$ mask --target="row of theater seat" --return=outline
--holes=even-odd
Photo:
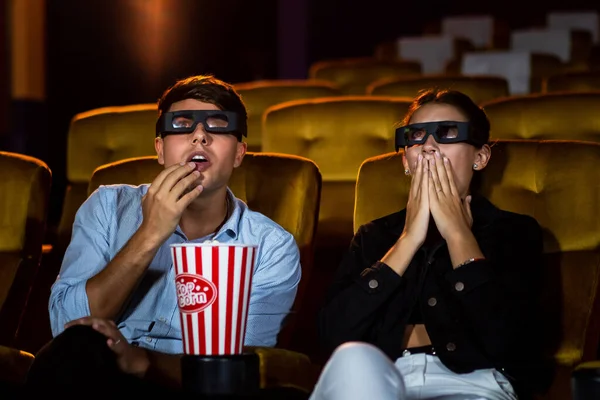
[[[546,338],[559,368],[552,390],[543,399],[570,399],[570,375],[577,366],[596,359],[600,335],[600,211],[597,206],[600,195],[600,143],[557,140],[522,140],[499,140],[493,147],[490,163],[482,172],[482,193],[500,208],[531,215],[539,221],[544,231],[544,249],[547,273],[540,277],[544,287],[543,301],[546,324]],[[317,216],[321,200],[321,172],[314,162],[306,158],[278,153],[250,153],[233,177],[232,190],[253,208],[266,214],[293,233],[302,251],[303,279],[294,310],[302,315],[307,298],[320,295],[307,291],[307,283],[318,274],[313,258],[319,221]],[[41,161],[14,154],[0,153],[0,164],[10,178],[3,185],[0,197],[4,232],[3,236],[12,237],[13,241],[2,241],[1,257],[18,255],[22,262],[2,264],[1,292],[10,294],[0,305],[0,316],[22,315],[26,303],[19,304],[17,300],[25,301],[39,257],[51,175],[49,169]],[[402,172],[401,154],[385,152],[361,161],[353,192],[349,194],[353,209],[353,228],[373,219],[398,210],[406,201],[410,181]],[[86,195],[102,184],[121,183],[137,184],[150,181],[161,168],[154,157],[143,157],[106,164],[95,170],[86,189]],[[309,391],[319,367],[303,373],[291,367],[301,360],[307,368],[308,358],[295,352],[284,352],[272,363],[286,362],[287,372],[276,372],[278,382],[302,380],[304,387]],[[314,314],[305,320],[310,326],[298,326],[302,319],[298,317],[282,334],[279,347],[294,351],[300,335],[314,327]],[[6,359],[18,353],[0,349],[0,366],[15,372],[16,361]],[[7,326],[4,320],[0,320],[1,330],[6,340]],[[18,343],[10,336],[10,341],[1,343],[8,346]],[[4,370],[2,378],[11,375]]]
[[[387,84],[389,80],[398,80],[404,83],[396,86],[413,97],[416,91],[410,90],[415,87],[422,88],[419,83],[426,85],[429,81],[445,85],[452,81],[458,81],[476,78],[481,78],[484,85],[486,79],[493,78],[505,81],[507,95],[509,91],[509,83],[506,77],[501,76],[465,74],[461,72],[461,66],[458,61],[449,63],[444,73],[434,74],[423,74],[419,63],[413,61],[383,60],[368,57],[366,58],[353,58],[323,61],[314,63],[311,67],[309,73],[309,79],[333,83],[342,94],[351,94],[356,95],[373,93],[373,88]],[[531,62],[529,74],[529,93],[536,93],[568,89],[584,86],[588,90],[597,88],[597,83],[600,70],[589,70],[585,68],[573,68],[563,65],[557,57],[551,55],[533,53],[531,57]],[[490,100],[493,90],[484,100]],[[480,89],[481,93],[486,93],[487,89]]]
[[[350,199],[360,162],[366,158],[389,151],[393,148],[394,127],[403,117],[411,101],[410,97],[384,96],[318,96],[329,90],[326,85],[312,92],[316,97],[286,101],[268,106],[267,101],[277,101],[306,89],[299,86],[290,87],[284,82],[281,87],[271,83],[264,90],[258,86],[240,90],[250,110],[249,139],[260,138],[260,151],[291,154],[308,158],[316,162],[322,173],[324,182],[319,235],[322,239],[346,243],[352,233],[351,219],[353,203],[342,199]],[[94,169],[100,165],[125,158],[155,154],[152,139],[156,117],[156,105],[146,104],[99,109],[77,115],[73,118],[68,137],[67,164],[67,177],[69,184],[63,205],[62,217],[57,233],[58,245],[68,242],[74,213],[85,198],[87,185]],[[600,126],[594,110],[600,105],[600,92],[562,93],[558,92],[525,96],[509,96],[481,103],[491,120],[493,139],[571,139],[597,141],[600,134]],[[493,91],[495,86],[476,85],[465,79],[464,85],[458,84],[449,87],[461,89],[473,96],[486,90]]]

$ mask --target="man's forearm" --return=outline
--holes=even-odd
[[[97,317],[115,319],[132,292],[137,286],[148,266],[156,254],[160,245],[154,241],[148,239],[142,231],[138,230],[103,270],[87,281],[86,289],[91,315]]]

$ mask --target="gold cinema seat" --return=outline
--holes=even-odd
[[[235,90],[241,95],[248,111],[248,138],[247,136],[248,151],[256,152],[262,150],[262,117],[265,110],[269,107],[282,102],[293,100],[341,95],[340,91],[335,85],[328,81],[310,80],[262,80],[252,82],[240,83],[234,85]]]
[[[482,104],[492,126],[491,135],[492,139],[544,139],[600,141],[600,115],[597,111],[600,106],[600,91],[583,93],[559,92],[513,97],[495,100]]]
[[[99,108],[75,115],[71,121],[68,133],[67,164],[67,178],[68,184],[64,198],[61,217],[57,231],[56,248],[58,258],[70,241],[72,226],[76,212],[87,197],[87,190],[88,184],[94,170],[101,165],[126,158],[150,155],[155,155],[153,139],[155,135],[155,125],[158,114],[157,104],[144,104]]]
[[[318,165],[323,177],[323,187],[319,219],[318,240],[319,245],[347,246],[352,237],[352,215],[354,207],[354,189],[359,165],[365,158],[386,152],[393,147],[394,125],[401,121],[407,111],[412,99],[392,97],[368,96],[343,96],[317,99],[286,102],[270,108],[265,112],[263,132],[263,149],[267,151],[297,155],[313,160]]]
[[[544,231],[544,247],[547,275],[540,277],[544,285],[543,302],[545,319],[548,323],[545,340],[549,339],[549,350],[558,366],[556,375],[550,390],[538,399],[551,400],[571,400],[570,383],[571,374],[576,365],[596,359],[600,332],[600,212],[597,205],[600,194],[600,143],[565,141],[500,140],[492,148],[492,156],[489,164],[481,173],[481,193],[497,206],[505,210],[531,215],[537,219]],[[407,201],[410,179],[404,175],[400,152],[387,154],[365,160],[358,175],[354,227],[399,210]]]
[[[369,85],[366,94],[384,96],[417,97],[420,90],[432,88],[444,89],[461,91],[470,97],[477,104],[499,98],[509,96],[509,91],[508,82],[504,78],[492,76],[483,76],[445,75],[416,77],[394,78],[388,78],[376,81]]]
[[[400,61],[396,60],[392,61],[379,60],[375,58],[349,58],[347,59],[319,61],[312,64],[309,70],[309,77],[312,79],[317,79],[329,81],[339,87],[343,94],[350,95],[362,95],[366,93],[366,89],[369,84],[376,80],[389,77],[410,76],[421,75],[422,69],[420,63],[409,61]]]
[[[573,91],[577,92],[600,91],[600,71],[576,71],[552,76],[546,79],[544,86],[544,92],[550,92]]]
[[[18,334],[30,295],[31,289],[35,281],[40,265],[43,241],[45,234],[48,212],[52,178],[50,168],[39,159],[11,152],[0,152],[0,169],[4,175],[0,183],[0,388],[5,384],[21,385],[34,357],[30,352],[19,349]]]

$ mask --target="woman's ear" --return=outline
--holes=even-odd
[[[480,170],[486,167],[491,157],[491,148],[488,144],[484,144],[481,148],[477,150],[473,161],[474,169]]]
[[[404,152],[402,152],[402,161],[404,168],[405,173],[406,175],[410,175],[410,171],[411,172],[409,167],[409,163],[406,157],[406,153]]]

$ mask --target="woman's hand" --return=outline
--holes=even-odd
[[[428,159],[429,169],[429,202],[431,213],[441,236],[447,241],[454,235],[461,235],[471,231],[472,221],[473,221],[470,206],[471,195],[462,200],[455,184],[452,167],[448,158],[442,157],[437,150],[435,154]]]
[[[386,264],[399,275],[403,275],[410,262],[419,248],[425,241],[428,231],[430,215],[429,204],[429,200],[427,163],[420,154],[415,164],[406,210],[405,224],[403,232],[395,244],[384,256],[381,261]]]
[[[413,244],[418,249],[424,242],[426,238],[429,224],[430,214],[430,209],[429,202],[430,192],[429,188],[430,184],[428,177],[428,164],[421,153],[416,161],[415,172],[412,178],[406,210],[406,218],[403,232],[400,239],[405,240]]]
[[[429,201],[432,216],[439,232],[447,243],[453,267],[457,268],[470,260],[484,257],[471,230],[473,219],[470,206],[471,196],[461,199],[454,181],[453,169],[448,159],[435,152],[434,156],[429,160],[430,169],[429,182]]]

